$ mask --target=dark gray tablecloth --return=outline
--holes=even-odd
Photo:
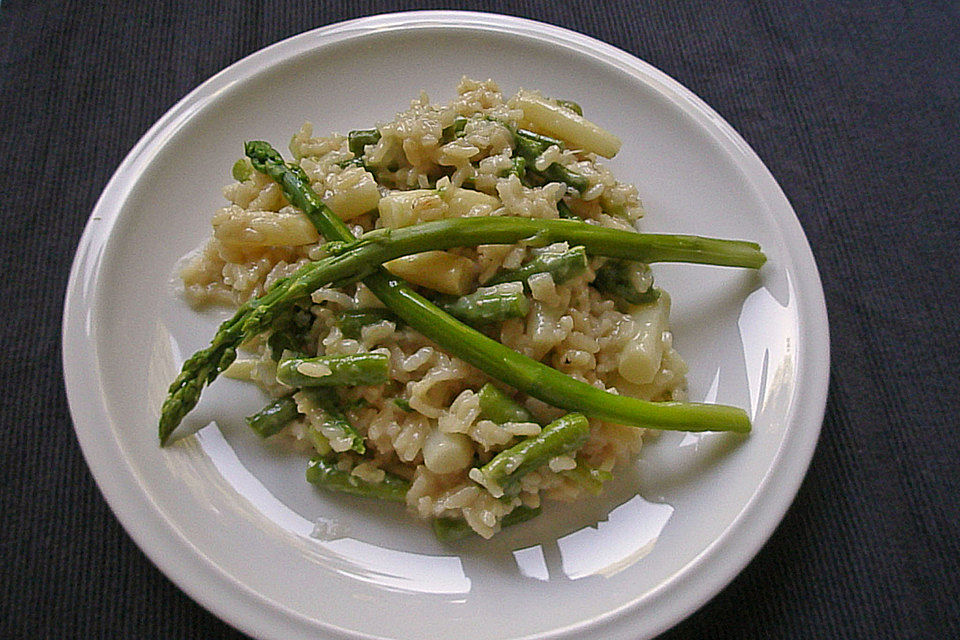
[[[0,241],[2,248],[2,422],[0,437],[0,638],[237,638],[241,635],[192,602],[151,565],[114,519],[87,470],[74,436],[62,384],[59,341],[62,301],[72,255],[95,199],[120,161],[149,125],[196,84],[250,52],[298,32],[353,17],[392,10],[446,6],[504,12],[562,25],[621,47],[672,75],[716,108],[753,146],[786,191],[810,240],[821,271],[830,316],[832,345],[831,386],[821,441],[799,496],[768,544],[729,587],[664,638],[960,638],[960,525],[958,280],[960,177],[960,22],[957,2],[622,2],[487,2],[483,3],[335,2],[47,2],[3,0],[0,6]]]

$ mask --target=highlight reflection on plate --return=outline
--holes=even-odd
[[[69,400],[80,444],[102,491],[127,531],[159,567],[194,599],[250,635],[263,638],[559,638],[635,639],[656,635],[711,598],[750,560],[779,521],[799,485],[816,442],[826,394],[828,347],[823,300],[815,265],[799,224],[777,184],[742,139],[699,99],[657,70],[608,45],[558,28],[514,18],[453,12],[419,12],[372,17],[303,34],[242,60],[192,92],[145,135],[115,174],[93,212],[75,259],[64,310],[64,369]],[[664,433],[651,439],[635,465],[627,465],[600,499],[548,505],[541,517],[503,532],[489,542],[477,539],[444,545],[400,506],[320,493],[304,481],[305,458],[251,434],[241,420],[264,402],[257,389],[226,379],[211,386],[185,426],[197,432],[162,450],[155,440],[158,406],[183,357],[204,345],[220,318],[216,312],[197,314],[172,293],[169,280],[177,260],[208,234],[209,214],[220,205],[219,190],[245,139],[262,138],[282,144],[305,119],[322,129],[344,131],[391,117],[419,87],[442,101],[464,72],[497,79],[505,93],[525,85],[580,101],[595,120],[622,135],[623,150],[611,169],[639,188],[647,211],[643,230],[754,239],[770,257],[760,274],[682,265],[657,266],[656,279],[672,296],[675,341],[691,368],[688,378],[692,398],[734,404],[750,410],[755,426],[751,435]]]

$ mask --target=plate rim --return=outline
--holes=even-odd
[[[315,638],[319,631],[341,637],[368,638],[372,636],[338,628],[296,612],[241,583],[212,562],[155,509],[146,487],[120,481],[120,474],[107,473],[94,462],[121,451],[114,438],[101,438],[92,426],[110,417],[100,397],[99,355],[88,324],[97,299],[97,267],[121,207],[111,207],[110,200],[124,202],[142,170],[163,146],[156,141],[163,132],[177,129],[214,98],[218,89],[256,73],[262,60],[267,67],[288,62],[320,47],[387,29],[394,31],[422,28],[468,29],[514,35],[557,43],[637,77],[642,72],[644,80],[686,112],[710,120],[712,126],[740,151],[738,166],[751,177],[763,201],[778,200],[791,215],[778,219],[794,242],[784,245],[794,264],[811,268],[795,285],[799,300],[806,303],[807,317],[797,309],[806,347],[797,371],[797,390],[805,381],[804,394],[794,398],[794,417],[765,476],[729,526],[679,573],[642,596],[658,608],[655,624],[644,631],[644,638],[662,633],[696,611],[729,584],[753,559],[783,519],[809,468],[825,414],[829,376],[830,349],[825,300],[816,262],[796,213],[772,174],[748,143],[713,109],[686,87],[646,62],[614,46],[563,27],[519,17],[491,13],[443,10],[399,12],[362,17],[305,31],[267,46],[225,67],[181,98],[143,134],[113,173],[88,218],[72,264],[64,300],[61,349],[65,386],[72,421],[84,458],[104,498],[130,537],[160,571],[193,599],[229,625],[257,637],[289,637],[309,631]],[[605,614],[531,638],[561,638],[624,618],[639,602],[635,599]],[[664,596],[679,588],[684,595],[682,604],[663,600]],[[752,515],[747,541],[733,535],[747,525],[747,515]],[[709,561],[717,566],[704,577],[703,568]],[[203,588],[211,578],[219,581],[218,588]],[[127,460],[120,456],[126,470],[137,479]],[[152,516],[152,526],[143,527],[142,518]],[[194,552],[189,557],[182,553],[184,543]],[[822,365],[822,376],[808,370]],[[766,508],[756,514],[758,501]],[[98,375],[89,375],[91,364]]]

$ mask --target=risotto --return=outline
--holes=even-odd
[[[306,478],[323,488],[405,502],[412,513],[432,521],[439,536],[450,539],[472,531],[488,539],[504,526],[536,516],[543,500],[571,501],[600,491],[617,466],[640,452],[645,429],[554,406],[507,384],[426,337],[375,296],[369,281],[356,277],[314,288],[244,341],[238,356],[220,360],[224,375],[258,383],[274,400],[247,422],[262,436],[285,439],[311,457]],[[598,159],[616,154],[620,140],[583,117],[578,105],[524,90],[506,99],[494,82],[462,79],[452,102],[436,105],[424,93],[393,119],[369,130],[318,136],[308,122],[290,140],[291,168],[355,236],[394,238],[444,220],[503,217],[537,220],[575,219],[596,227],[633,233],[643,212],[636,188],[619,181]],[[516,353],[607,394],[675,405],[684,401],[686,364],[674,348],[669,324],[670,296],[655,286],[647,263],[600,256],[570,242],[545,241],[536,236],[509,243],[477,243],[411,253],[384,262],[385,269],[439,308]],[[244,157],[233,168],[234,181],[222,190],[228,204],[212,216],[212,236],[180,266],[185,295],[193,306],[216,304],[252,309],[303,270],[346,249],[322,237],[314,220],[291,201],[281,182]]]

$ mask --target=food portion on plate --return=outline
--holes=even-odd
[[[208,384],[221,374],[259,384],[273,399],[246,422],[260,437],[283,438],[307,453],[306,480],[325,489],[403,502],[446,540],[474,533],[489,538],[503,527],[537,516],[543,499],[568,500],[599,493],[617,466],[639,453],[645,429],[748,432],[747,413],[735,407],[685,402],[685,363],[674,348],[669,325],[670,295],[654,285],[649,263],[675,261],[758,269],[766,259],[755,242],[636,232],[642,209],[636,188],[619,181],[599,159],[615,156],[621,141],[586,118],[578,104],[525,90],[506,100],[494,82],[464,79],[451,103],[433,104],[422,94],[408,110],[373,128],[317,138],[307,123],[291,138],[289,163],[266,142],[248,142],[224,194],[230,204],[213,214],[213,235],[180,266],[185,295],[192,305],[220,304],[238,307],[206,348],[186,361],[161,410],[160,441],[165,444]]]

